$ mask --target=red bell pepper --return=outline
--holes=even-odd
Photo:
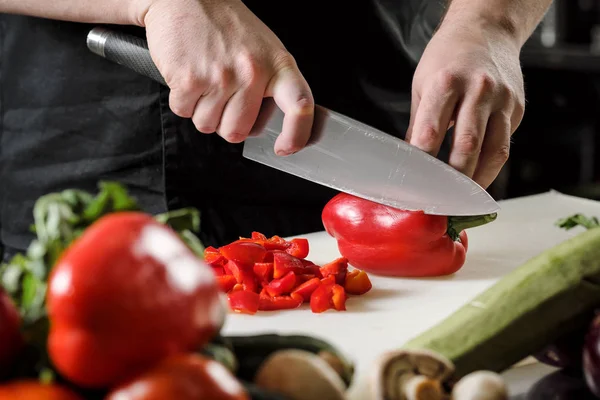
[[[323,279],[320,286],[311,294],[310,301],[310,306],[313,313],[322,313],[329,309],[334,309],[338,311],[345,311],[346,309],[345,305],[347,297],[343,287],[335,283],[332,275],[330,277]]]
[[[344,257],[340,257],[325,265],[320,268],[320,271],[323,278],[326,278],[330,276],[334,277],[336,283],[342,285],[344,284],[348,268],[348,260]]]
[[[326,231],[337,240],[338,248],[342,256],[347,258],[351,266],[379,275],[410,277],[440,276],[452,274],[459,270],[465,262],[467,247],[467,235],[464,229],[479,226],[495,220],[496,214],[471,217],[450,217],[425,214],[421,211],[410,211],[392,208],[384,205],[344,193],[340,193],[331,199],[324,208],[322,214],[322,221]]]
[[[87,228],[79,238],[65,250],[51,272],[48,284],[47,307],[51,323],[48,340],[48,352],[53,364],[66,379],[81,387],[108,387],[140,371],[174,353],[197,350],[219,331],[226,315],[220,297],[220,290],[211,267],[198,258],[171,228],[158,222],[150,215],[136,212],[120,212],[106,215]]]
[[[123,383],[111,390],[106,397],[106,400],[163,400],[167,399],[186,400],[206,399],[217,400],[250,400],[249,394],[236,377],[220,363],[197,354],[189,353],[172,356],[162,361],[138,376]]]

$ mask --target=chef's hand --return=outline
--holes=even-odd
[[[169,102],[172,110],[176,115],[186,118],[191,118],[196,128],[203,133],[217,133],[230,143],[238,143],[246,138],[255,122],[264,97],[272,97],[285,114],[283,129],[275,144],[275,151],[282,156],[302,149],[308,141],[313,120],[314,102],[310,88],[298,68],[295,61],[272,31],[267,27],[239,0],[139,0],[149,1],[140,18],[146,29],[149,48],[152,57],[171,90]]]
[[[412,91],[411,119],[405,140],[433,155],[437,155],[448,129],[454,125],[454,134],[449,164],[473,179],[486,189],[494,180],[509,157],[510,138],[520,123],[524,113],[524,86],[519,60],[519,46],[503,28],[474,19],[445,20],[427,46],[414,75]]]

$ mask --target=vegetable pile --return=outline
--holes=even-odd
[[[196,209],[183,209],[155,216],[144,213],[121,185],[113,182],[101,182],[97,196],[77,189],[44,195],[35,204],[33,230],[37,236],[24,254],[18,254],[0,267],[0,398],[8,400],[49,399],[75,400],[79,399],[134,400],[168,399],[261,400],[301,400],[308,397],[297,386],[311,384],[315,391],[333,399],[342,399],[353,375],[353,365],[335,347],[320,339],[307,336],[264,335],[251,337],[224,337],[220,333],[229,308],[222,287],[226,269],[217,277],[218,257],[211,260],[213,267],[203,260],[203,255],[220,254],[230,266],[246,266],[247,256],[257,263],[273,264],[273,274],[288,265],[274,262],[282,257],[307,263],[301,256],[308,251],[308,243],[300,239],[288,241],[279,238],[278,250],[257,244],[257,237],[217,249],[205,248],[193,232],[198,230],[200,219]],[[337,288],[348,282],[350,290],[360,291],[348,272],[342,280],[334,271],[306,264],[319,280],[319,287]],[[265,287],[270,298],[277,299],[290,291],[273,278]],[[249,279],[242,279],[228,294],[251,293]],[[330,278],[335,282],[331,287],[321,281]],[[246,270],[240,268],[235,276],[239,278]],[[322,298],[332,302],[334,297],[326,294]],[[339,274],[345,264],[340,260]],[[272,254],[273,261],[264,258]]]
[[[376,392],[376,399],[403,400],[409,398],[445,399],[449,397],[470,399],[480,398],[507,400],[506,388],[498,374],[531,355],[546,363],[574,370],[581,368],[591,392],[600,398],[600,316],[596,316],[600,306],[600,224],[596,218],[588,218],[578,214],[557,221],[558,227],[568,229],[581,225],[588,229],[544,251],[505,275],[493,285],[466,303],[446,318],[405,343],[397,350],[381,356],[373,369],[370,393]]]
[[[354,267],[376,275],[403,277],[425,277],[449,275],[455,273],[464,265],[468,246],[468,238],[465,229],[480,226],[496,220],[496,214],[478,216],[450,217],[426,214],[421,211],[409,211],[390,207],[345,193],[339,193],[328,202],[322,212],[322,222],[328,234],[337,240],[339,252]]]
[[[231,309],[239,313],[254,314],[258,311],[269,311],[299,308],[303,303],[309,303],[313,313],[321,313],[331,309],[345,312],[347,295],[361,295],[366,293],[373,287],[366,272],[355,269],[348,272],[348,260],[342,257],[320,266],[305,258],[309,255],[309,244],[306,238],[295,238],[288,241],[278,236],[267,238],[263,233],[253,232],[250,238],[242,238],[219,248],[207,247],[204,253],[205,261],[212,267],[222,291],[227,293]]]

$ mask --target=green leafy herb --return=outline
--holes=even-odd
[[[578,213],[558,220],[555,225],[566,230],[569,230],[579,226],[585,227],[587,229],[591,229],[596,228],[600,226],[600,222],[597,217],[587,217]]]

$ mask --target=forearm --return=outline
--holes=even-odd
[[[145,6],[144,1],[140,0],[31,0],[0,0],[0,13],[18,14],[52,19],[86,23],[100,23],[130,25],[141,25]]]
[[[444,20],[460,20],[466,17],[467,19],[478,18],[484,23],[494,24],[501,29],[505,31],[515,39],[519,47],[525,43],[542,19],[552,2],[552,0],[448,0],[448,7]]]

